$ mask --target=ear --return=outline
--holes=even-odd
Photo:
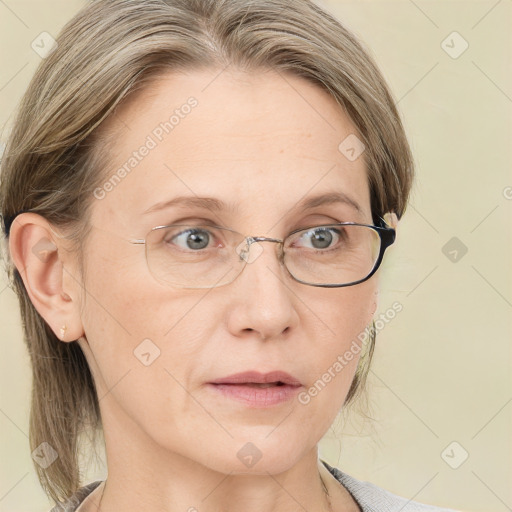
[[[22,213],[16,217],[11,227],[9,238],[9,249],[12,260],[19,272],[32,304],[61,341],[73,341],[79,338],[84,332],[79,312],[78,289],[72,290],[63,289],[63,283],[70,280],[63,280],[65,258],[70,262],[70,253],[65,250],[64,243],[45,218],[35,213]]]
[[[397,215],[395,212],[387,212],[383,217],[384,221],[391,227],[395,229],[397,229],[399,222]]]

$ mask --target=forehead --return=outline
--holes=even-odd
[[[355,160],[348,158],[339,145],[348,137],[354,137],[357,132],[353,124],[333,98],[318,86],[288,73],[273,71],[256,71],[248,72],[206,69],[164,75],[127,99],[102,126],[103,132],[112,138],[108,168],[103,171],[103,197],[92,209],[97,220],[107,218],[119,224],[142,223],[142,212],[178,196],[214,197],[231,206],[232,211],[249,218],[280,215],[308,197],[324,193],[341,192],[361,205],[362,213],[371,218],[364,154]]]

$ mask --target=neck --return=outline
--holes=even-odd
[[[331,498],[329,494],[333,477],[319,460],[316,446],[296,462],[284,465],[284,470],[274,472],[271,464],[261,464],[258,471],[236,472],[221,468],[214,468],[180,455],[149,444],[142,446],[131,438],[129,442],[123,443],[105,436],[108,471],[108,478],[102,490],[101,501],[95,500],[94,512],[111,512],[119,510],[126,512],[174,512],[179,510],[190,512],[238,512],[242,509],[246,512],[296,512],[300,510],[309,510],[317,512],[332,512]]]
[[[317,467],[312,470],[313,477],[299,480],[293,476],[295,467],[280,475],[255,476],[239,475],[225,475],[215,472],[216,478],[214,483],[210,478],[210,470],[199,468],[192,472],[183,474],[174,481],[164,482],[162,478],[157,479],[127,480],[110,472],[102,491],[100,501],[94,512],[110,512],[118,509],[127,512],[144,510],[146,512],[173,512],[177,510],[184,510],[188,512],[239,511],[241,507],[246,512],[296,512],[300,510],[313,510],[321,512],[333,512],[330,494],[324,478]]]

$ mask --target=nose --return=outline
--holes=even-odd
[[[274,243],[280,240],[258,237],[255,242],[250,244],[249,252],[246,256],[247,262],[242,272],[227,288],[231,288],[228,292],[231,299],[228,320],[228,327],[231,333],[236,336],[244,336],[253,331],[259,333],[260,337],[264,339],[276,338],[289,332],[297,325],[299,320],[296,305],[295,295],[292,290],[293,282],[278,256],[278,250],[279,246]]]

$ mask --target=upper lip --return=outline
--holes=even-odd
[[[211,384],[232,384],[255,383],[262,383],[260,384],[279,382],[290,385],[297,386],[301,386],[301,382],[289,374],[280,370],[263,373],[253,370],[235,374],[212,381]]]

